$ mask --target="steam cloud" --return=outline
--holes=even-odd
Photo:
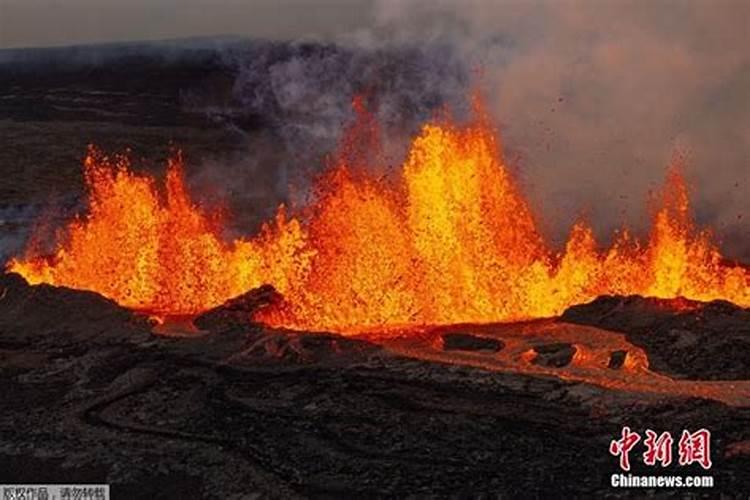
[[[642,1],[630,0],[606,2],[563,0],[534,2],[479,0],[381,0],[376,11],[382,29],[390,32],[395,44],[419,40],[446,43],[460,52],[463,59],[481,67],[482,85],[496,119],[502,124],[505,147],[519,154],[523,183],[544,215],[547,230],[558,239],[581,212],[587,214],[601,236],[624,221],[641,228],[648,215],[643,205],[650,189],[657,186],[675,150],[684,154],[699,222],[714,227],[728,254],[746,260],[750,255],[747,239],[750,208],[750,73],[750,3],[737,0]]]
[[[453,47],[441,43],[419,44],[377,45],[359,42],[345,45],[299,42],[287,43],[256,42],[221,53],[224,63],[235,74],[230,99],[205,97],[212,92],[204,89],[185,92],[185,105],[194,110],[210,114],[246,136],[247,151],[234,157],[205,162],[191,175],[191,184],[222,186],[240,196],[244,192],[250,207],[247,229],[270,216],[280,201],[298,207],[306,205],[312,181],[338,147],[343,132],[354,118],[352,100],[355,95],[363,96],[382,127],[385,155],[392,165],[398,165],[403,158],[406,147],[421,125],[439,109],[449,109],[459,116],[466,116],[470,78],[468,67]]]
[[[237,61],[239,76],[235,89],[244,107],[268,116],[269,109],[292,159],[316,165],[320,155],[333,148],[342,124],[350,117],[350,99],[353,93],[371,88],[378,99],[378,112],[396,156],[403,151],[403,137],[414,132],[418,123],[443,104],[464,112],[466,95],[477,81],[501,130],[507,157],[534,203],[549,236],[560,243],[575,220],[586,215],[602,240],[623,224],[641,231],[649,221],[648,200],[650,191],[660,186],[666,169],[676,152],[683,156],[699,224],[712,226],[729,257],[750,259],[747,237],[750,208],[750,100],[749,3],[733,0],[676,2],[671,0],[598,2],[569,0],[532,2],[481,0],[381,0],[375,4],[372,25],[336,38],[337,48],[311,50],[303,45],[287,47],[284,58],[268,50],[263,56]]]

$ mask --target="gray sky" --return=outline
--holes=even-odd
[[[243,35],[257,37],[286,39],[300,37],[325,38],[357,30],[371,22],[372,0],[135,0],[0,0],[0,48],[75,44],[92,42],[141,40],[214,35]]]

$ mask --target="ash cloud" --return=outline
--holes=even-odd
[[[331,38],[331,43],[296,43],[269,45],[251,54],[234,53],[224,60],[238,71],[233,90],[236,109],[227,115],[257,114],[276,131],[275,145],[283,149],[278,186],[289,180],[295,192],[303,191],[325,155],[334,149],[343,125],[351,119],[351,95],[370,90],[395,165],[418,125],[443,106],[465,113],[467,95],[478,82],[502,135],[506,156],[532,201],[547,234],[561,244],[572,224],[581,216],[588,218],[603,243],[622,224],[643,232],[649,224],[649,197],[659,188],[675,151],[686,158],[685,167],[698,224],[711,226],[726,253],[733,258],[750,259],[746,236],[750,222],[750,134],[750,100],[749,3],[732,0],[678,2],[669,0],[600,2],[568,0],[531,2],[484,0],[381,0],[374,3],[371,20],[365,26]],[[279,192],[278,200],[290,194]]]
[[[381,126],[386,157],[394,167],[401,162],[407,145],[421,125],[441,109],[450,109],[459,115],[468,113],[467,92],[471,80],[469,68],[451,45],[441,43],[382,45],[364,43],[338,44],[318,42],[256,42],[222,53],[223,64],[232,71],[234,80],[229,94],[212,95],[211,89],[201,88],[186,91],[183,99],[185,107],[209,115],[245,137],[248,148],[240,154],[204,162],[193,174],[193,184],[222,186],[238,195],[243,192],[254,207],[251,211],[256,219],[270,216],[280,201],[299,208],[307,203],[312,182],[338,148],[344,131],[354,118],[352,100],[355,95],[362,95]]]
[[[648,220],[648,191],[658,187],[675,150],[687,156],[686,168],[699,223],[713,225],[727,253],[735,258],[750,258],[747,238],[750,213],[750,104],[750,3],[734,0],[720,0],[712,2],[659,0],[652,2],[629,0],[607,2],[564,0],[532,2],[480,0],[381,0],[377,6],[378,30],[394,43],[445,43],[459,52],[462,59],[481,68],[481,83],[495,119],[501,124],[506,150],[518,155],[522,182],[532,196],[549,234],[560,240],[576,217],[587,214],[601,238],[623,222],[640,229]]]

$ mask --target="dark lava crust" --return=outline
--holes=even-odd
[[[681,299],[671,300],[647,298],[636,296],[621,297],[603,296],[587,304],[574,306],[565,311],[561,318],[565,322],[583,324],[626,333],[627,340],[647,351],[652,369],[673,377],[700,380],[750,380],[750,311],[724,301],[701,303]]]
[[[256,493],[260,498],[408,496],[503,495],[511,497],[677,496],[685,491],[614,490],[609,487],[609,475],[617,471],[616,459],[608,454],[608,444],[624,426],[673,431],[706,427],[713,432],[715,495],[731,497],[750,490],[750,410],[698,399],[650,398],[552,379],[490,372],[396,357],[369,343],[335,336],[282,332],[216,321],[223,332],[191,338],[167,338],[151,335],[149,322],[92,293],[47,286],[29,286],[17,275],[3,275],[0,284],[0,482],[111,482],[114,498],[240,498]],[[673,466],[659,473],[684,475],[703,474],[702,468]],[[635,454],[633,473],[652,473]],[[248,304],[267,295],[260,292],[245,298]]]

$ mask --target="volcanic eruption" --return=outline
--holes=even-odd
[[[709,230],[694,227],[687,189],[678,161],[669,167],[647,238],[639,239],[623,228],[608,248],[600,248],[586,220],[575,224],[562,251],[556,252],[541,234],[534,212],[505,165],[497,134],[476,97],[472,121],[458,124],[446,113],[423,125],[411,143],[402,166],[391,176],[374,175],[382,156],[377,123],[360,96],[353,103],[357,118],[344,135],[340,149],[316,184],[314,201],[298,214],[289,215],[282,205],[275,219],[267,222],[257,235],[225,241],[223,213],[197,204],[188,193],[183,174],[183,160],[178,153],[169,161],[163,186],[153,177],[132,172],[126,156],[108,157],[91,146],[83,164],[89,209],[60,230],[51,254],[33,238],[24,255],[10,260],[6,269],[21,274],[32,284],[43,283],[95,291],[129,308],[165,315],[197,314],[259,285],[272,284],[284,299],[257,312],[254,319],[275,327],[354,334],[371,331],[398,332],[418,326],[502,322],[557,316],[570,306],[590,301],[601,295],[637,295],[705,301],[724,299],[744,307],[750,306],[749,270],[724,259]]]
[[[0,392],[0,489],[13,496],[101,486],[115,498],[489,498],[734,497],[750,491],[750,255],[747,235],[750,135],[746,1],[664,2],[379,0],[187,2],[175,10],[164,2],[77,2],[54,9],[19,1],[0,15],[17,34],[0,32],[0,166]]]

